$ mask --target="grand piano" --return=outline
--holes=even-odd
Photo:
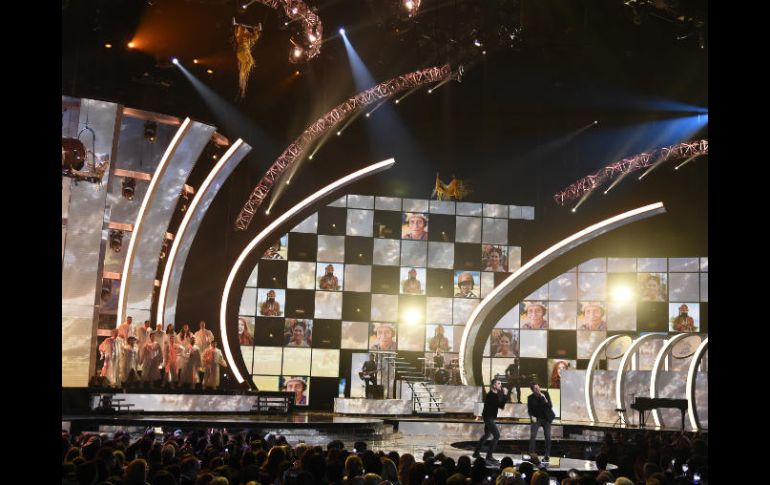
[[[639,411],[639,427],[645,427],[645,412],[655,409],[666,408],[675,408],[681,410],[681,415],[682,431],[684,431],[685,425],[685,413],[688,408],[688,403],[687,399],[656,398],[642,397],[636,397],[630,408]]]

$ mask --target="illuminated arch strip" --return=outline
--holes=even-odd
[[[258,234],[246,247],[237,259],[230,271],[223,291],[220,309],[220,334],[222,338],[225,355],[230,369],[239,383],[245,382],[236,365],[227,337],[227,308],[232,287],[235,278],[245,260],[258,244],[262,242],[290,218],[347,185],[368,176],[390,168],[394,165],[396,161],[393,158],[371,165],[348,175],[330,184],[301,201],[275,220]]]
[[[610,179],[627,174],[663,161],[671,160],[671,161],[708,154],[708,139],[659,148],[649,153],[644,152],[635,156],[623,159],[605,167],[598,171],[579,180],[552,197],[561,206],[582,196],[600,186]]]
[[[625,337],[625,335],[615,335],[607,338],[594,350],[588,364],[584,387],[584,391],[586,407],[590,422],[597,422],[593,399],[593,373],[602,353],[610,343],[619,338]]]
[[[653,340],[665,340],[667,336],[663,334],[651,333],[640,337],[633,341],[631,345],[621,359],[618,370],[615,389],[616,393],[616,409],[625,409],[625,398],[624,394],[625,388],[625,370],[629,360],[633,359],[639,347],[646,342]],[[626,420],[625,411],[619,411],[619,416],[622,424],[626,424]]]
[[[175,317],[178,291],[181,278],[189,251],[202,221],[211,203],[234,169],[250,151],[251,147],[239,138],[226,152],[210,172],[207,177],[198,189],[179,227],[170,250],[162,278],[158,301],[156,322],[165,326],[166,321],[173,324]]]
[[[138,212],[126,254],[122,274],[117,313],[117,322],[124,321],[129,306],[134,310],[150,312],[155,279],[160,257],[161,244],[181,192],[184,181],[198,159],[206,144],[212,138],[215,128],[186,118],[178,129],[155,170]]]
[[[353,113],[371,104],[400,92],[426,84],[449,79],[452,74],[450,64],[439,67],[433,67],[409,73],[382,83],[356,95],[334,108],[310,126],[295,140],[290,144],[271,166],[254,189],[243,206],[235,223],[235,228],[239,230],[245,230],[249,225],[254,215],[272,188],[275,182],[288,167],[307,150],[314,141],[330,130]]]
[[[667,340],[656,357],[652,370],[650,385],[650,397],[654,399],[658,397],[657,384],[660,370],[668,370],[668,357],[671,353],[676,343],[683,339],[691,336],[691,334],[685,333],[680,333]],[[656,426],[660,427],[661,425],[660,417],[657,409],[653,409],[651,413]]]
[[[459,354],[462,384],[467,385],[480,385],[481,380],[474,374],[473,361],[474,349],[484,344],[478,342],[482,323],[487,317],[493,308],[524,281],[546,265],[561,256],[594,238],[630,223],[666,212],[662,203],[658,202],[629,211],[610,218],[588,227],[566,238],[537,255],[505,280],[480,302],[469,318],[462,336]]]
[[[688,371],[686,387],[688,406],[688,415],[693,431],[701,431],[700,421],[697,414],[695,394],[696,379],[697,375],[697,370],[700,365],[702,359],[708,349],[708,337],[703,341],[694,354]]]

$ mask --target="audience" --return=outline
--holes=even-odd
[[[283,436],[269,434],[263,438],[249,431],[239,432],[194,430],[187,432],[177,430],[157,436],[151,431],[133,439],[125,431],[118,431],[111,437],[107,434],[85,433],[75,436],[62,432],[62,484],[71,485],[411,485],[547,485],[553,481],[571,485],[615,484],[620,485],[666,485],[693,484],[696,473],[702,483],[708,483],[708,435],[621,430],[606,434],[597,455],[586,458],[596,461],[598,472],[570,471],[569,476],[544,465],[525,461],[516,466],[512,457],[502,457],[500,471],[488,469],[483,459],[472,460],[466,454],[456,460],[427,449],[418,462],[411,453],[401,454],[369,449],[364,441],[358,441],[351,450],[338,440],[328,443],[325,448],[301,442],[292,447]],[[608,463],[619,467],[608,471]]]

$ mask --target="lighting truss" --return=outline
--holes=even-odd
[[[437,67],[433,67],[408,73],[379,84],[350,98],[334,108],[307,128],[295,141],[290,144],[271,166],[253,190],[240,212],[235,224],[236,230],[243,230],[247,229],[254,215],[259,208],[281,174],[311,146],[313,142],[343,121],[353,113],[384,98],[390,97],[398,93],[423,85],[452,78],[459,79],[459,73],[452,73],[450,64]]]
[[[562,206],[578,198],[613,179],[652,165],[658,162],[674,161],[708,154],[708,139],[684,143],[667,147],[660,148],[649,153],[644,152],[635,156],[623,159],[605,167],[594,174],[584,177],[553,196],[556,203]]]
[[[289,53],[289,62],[296,63],[312,59],[319,54],[323,35],[323,29],[321,19],[302,0],[254,0],[257,2],[265,5],[277,10],[282,9],[291,22],[299,21],[301,25],[301,39],[293,37],[291,39],[292,46]],[[301,47],[300,55],[295,55],[295,49]]]

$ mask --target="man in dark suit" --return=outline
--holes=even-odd
[[[547,390],[542,392],[538,384],[533,383],[530,387],[533,393],[528,397],[527,407],[531,422],[529,452],[535,453],[536,438],[539,427],[543,427],[546,445],[545,450],[544,460],[548,460],[550,455],[551,447],[551,423],[555,417],[552,407],[552,402]]]
[[[506,396],[507,390],[502,387],[501,381],[497,379],[493,379],[491,383],[491,387],[485,398],[482,414],[484,422],[484,433],[477,444],[472,457],[476,458],[480,456],[480,450],[490,435],[492,439],[486,455],[486,461],[490,464],[499,464],[499,461],[494,458],[493,454],[500,436],[499,430],[495,422],[497,415],[499,409],[503,409],[507,400]]]

